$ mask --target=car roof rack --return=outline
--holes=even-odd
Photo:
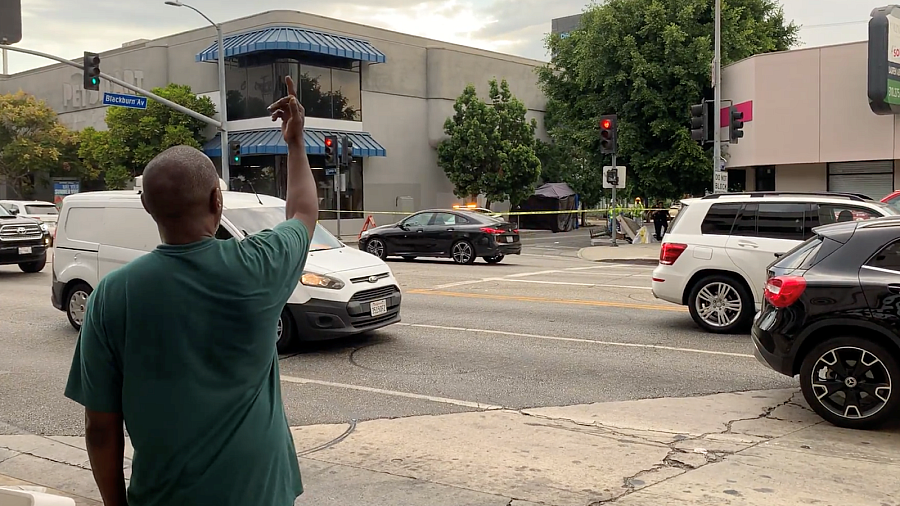
[[[837,192],[801,192],[779,191],[755,191],[753,192],[722,193],[706,195],[701,199],[717,199],[723,196],[744,196],[755,197],[784,196],[818,196],[838,198],[845,198],[856,201],[870,201],[874,200],[864,194]]]

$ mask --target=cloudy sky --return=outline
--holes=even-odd
[[[192,4],[215,20],[226,20],[274,9],[293,9],[381,27],[411,34],[544,60],[547,56],[541,40],[550,29],[550,19],[582,12],[588,0],[338,0],[330,2],[259,0],[191,0]],[[87,2],[74,2],[66,0],[22,0],[24,37],[19,46],[75,59],[85,50],[98,52],[118,47],[124,42],[142,38],[151,39],[203,26],[205,21],[190,11],[164,5],[163,0],[91,0]],[[782,0],[787,17],[804,26],[800,34],[805,47],[863,40],[867,38],[867,22],[871,9],[891,3],[886,0]],[[48,60],[16,53],[9,53],[9,72],[13,73],[49,64]]]

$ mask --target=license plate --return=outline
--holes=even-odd
[[[505,239],[507,243],[512,243],[514,239],[512,236],[507,236]]]
[[[387,300],[379,300],[377,301],[373,301],[370,305],[371,310],[371,314],[373,317],[382,315],[387,313]]]
[[[32,247],[19,247],[18,250],[18,254],[21,255],[27,255],[32,254],[33,250],[32,251]]]

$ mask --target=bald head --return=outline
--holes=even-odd
[[[173,226],[181,228],[193,228],[205,223],[208,227],[211,222],[213,227],[217,226],[221,210],[221,201],[218,175],[212,162],[205,154],[194,148],[187,146],[175,146],[164,151],[151,160],[143,171],[142,198],[145,207],[160,227]]]

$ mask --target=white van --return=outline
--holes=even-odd
[[[310,253],[301,279],[283,311],[277,327],[279,352],[287,351],[298,341],[326,340],[374,330],[400,321],[401,292],[390,268],[377,257],[345,245],[318,224],[311,240]],[[83,321],[87,298],[105,275],[155,248],[160,242],[156,224],[141,205],[139,184],[135,191],[85,192],[68,196],[64,199],[59,218],[52,267],[52,304],[68,314],[69,323],[78,330]],[[271,196],[224,191],[223,215],[217,239],[243,238],[284,221],[285,201]]]

